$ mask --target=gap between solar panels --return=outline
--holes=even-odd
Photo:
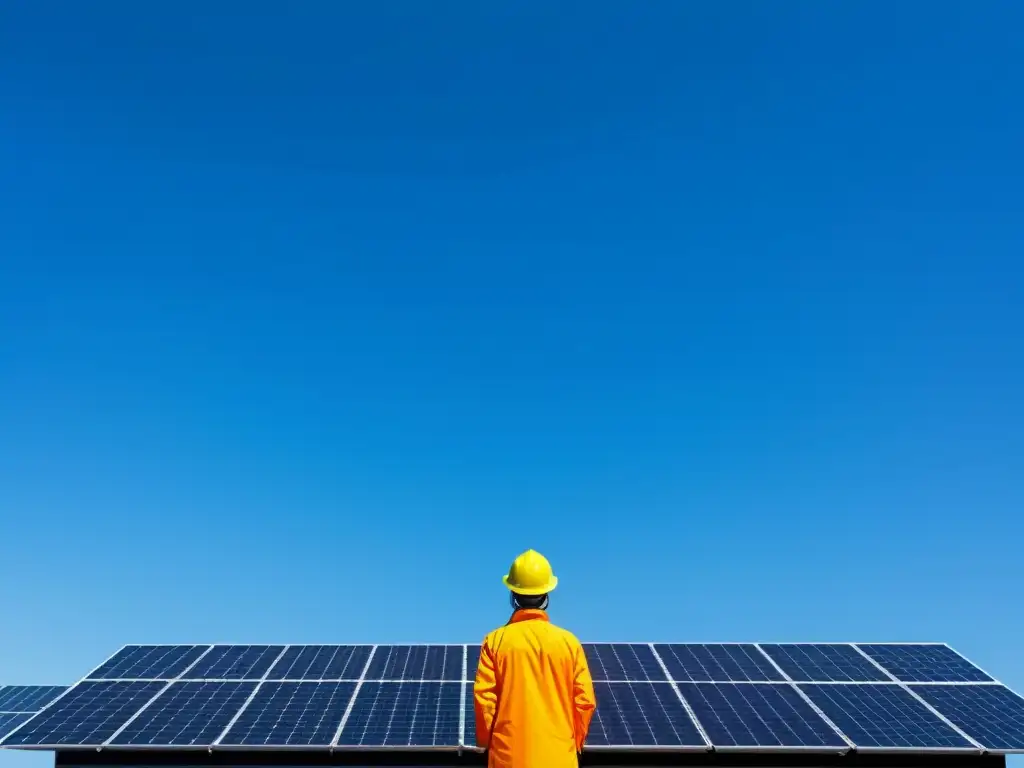
[[[1024,751],[1024,699],[945,644],[584,643],[598,702],[586,746],[586,751],[900,753],[1001,754]],[[472,683],[481,650],[475,645],[211,645],[126,645],[69,689],[58,689],[40,709],[5,723],[0,715],[0,747],[59,750],[368,750],[461,751],[476,748]]]

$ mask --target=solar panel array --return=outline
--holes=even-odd
[[[1024,752],[1024,700],[944,644],[667,644],[584,643],[598,702],[586,748],[621,750],[748,750]],[[59,689],[35,712],[10,712],[24,716],[0,721],[0,747],[47,749],[109,748],[218,749],[456,749],[476,746],[472,686],[481,648],[471,645],[128,645],[70,689]]]

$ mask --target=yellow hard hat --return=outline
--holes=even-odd
[[[512,564],[507,575],[503,576],[503,582],[508,589],[517,594],[524,595],[540,595],[548,593],[556,587],[558,580],[554,575],[550,563],[543,555],[531,549],[518,556]]]

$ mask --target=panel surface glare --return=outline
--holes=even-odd
[[[431,680],[462,681],[463,645],[379,645],[376,649],[364,679],[373,681],[388,680],[421,681]]]
[[[338,746],[389,747],[457,747],[459,742],[460,707],[462,683],[454,682],[365,682],[361,687],[339,738]]]
[[[761,648],[772,658],[785,673],[795,681],[832,682],[849,682],[892,681],[887,675],[851,645],[833,644],[761,644]]]
[[[613,644],[599,644],[587,643],[583,646],[592,678],[596,681],[667,681],[666,675],[649,645],[617,643]]]
[[[992,750],[1024,750],[1024,699],[1002,685],[975,685],[957,686],[923,685],[913,687],[914,691],[944,716],[986,748]]]
[[[936,644],[859,644],[861,649],[902,682],[992,682],[993,679],[947,646]]]
[[[695,748],[706,748],[706,744],[670,683],[612,683],[596,682],[595,689],[597,708],[593,717],[586,744],[592,746],[684,747]]]
[[[350,682],[268,682],[260,685],[255,695],[219,743],[226,745],[261,746],[328,746],[332,741],[357,684]]]
[[[371,652],[372,646],[338,645],[290,646],[268,674],[268,679],[343,680],[357,680],[361,676]]]
[[[973,746],[900,686],[893,684],[803,684],[799,686],[825,715],[860,748],[890,748],[895,747],[925,749],[973,748]]]
[[[173,684],[135,718],[110,743],[122,745],[165,745],[169,746],[208,745],[215,741],[257,686],[257,682],[179,682]]]
[[[664,662],[671,679],[679,681],[708,682],[732,681],[739,682],[755,681],[780,682],[785,679],[754,644],[655,644],[655,650]]]
[[[258,680],[263,677],[286,647],[282,645],[220,645],[214,647],[190,669],[185,677],[193,679]]]
[[[89,675],[89,679],[165,679],[177,677],[198,659],[210,647],[205,645],[165,645],[143,646],[127,646]]]
[[[14,729],[23,723],[32,716],[32,713],[0,713],[0,739]]]
[[[16,732],[10,735],[1,743],[5,746],[44,746],[48,745],[97,746],[109,738],[134,714],[154,696],[165,687],[166,683],[155,681],[138,682],[104,681],[100,682],[83,682],[71,689],[65,696],[37,715]]]
[[[8,686],[0,689],[0,712],[37,712],[55,699],[67,689],[63,686]]]
[[[680,691],[715,747],[777,747],[844,748],[848,746],[839,734],[825,722],[790,684],[714,683],[678,683]]]

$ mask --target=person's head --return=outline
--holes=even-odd
[[[510,600],[514,610],[525,609],[547,609],[549,602],[549,593],[556,587],[558,580],[554,574],[551,565],[543,555],[531,549],[518,556],[514,561],[508,572],[503,578],[503,582],[510,591]]]

